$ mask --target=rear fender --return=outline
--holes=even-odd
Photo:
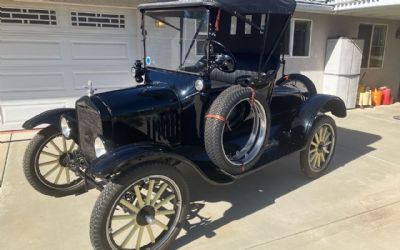
[[[295,142],[302,144],[304,146],[315,120],[319,115],[330,112],[334,115],[338,117],[343,118],[347,116],[347,111],[343,100],[336,96],[318,94],[312,97],[302,104],[299,108],[297,114],[294,118],[291,124],[291,129]]]
[[[223,185],[231,183],[235,180],[227,176],[223,176],[223,178],[217,178],[208,175],[199,168],[196,164],[184,157],[175,153],[169,148],[162,145],[150,143],[144,144],[132,144],[121,147],[95,160],[89,167],[88,174],[101,179],[108,179],[114,175],[121,174],[144,163],[153,162],[161,162],[176,168],[184,175],[189,174],[189,171],[196,174],[209,183],[216,185]]]
[[[63,115],[67,116],[72,122],[76,122],[76,113],[75,109],[65,108],[59,108],[61,109],[57,109],[46,111],[28,120],[24,123],[22,127],[25,129],[32,129],[40,125],[48,124],[53,126],[57,128],[60,128],[60,117]]]

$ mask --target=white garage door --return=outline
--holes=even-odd
[[[105,91],[132,86],[136,84],[130,74],[130,68],[134,58],[138,58],[137,17],[136,10],[132,9],[99,8],[67,5],[32,5],[11,3],[9,4],[1,2],[0,40],[0,130],[19,129],[23,121],[30,117],[49,109],[63,107],[73,107],[75,99],[86,94],[85,87],[88,80],[92,80],[95,87],[101,91]]]

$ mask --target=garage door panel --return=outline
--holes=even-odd
[[[61,60],[62,58],[61,41],[48,41],[26,40],[23,41],[19,40],[0,40],[0,58],[8,60]]]
[[[58,108],[63,108],[67,107],[67,103],[63,102],[54,102],[43,104],[34,104],[30,103],[23,103],[12,105],[13,104],[1,106],[1,110],[3,123],[11,124],[15,123],[19,123],[24,120],[28,118],[41,113],[47,110]]]
[[[0,93],[17,92],[25,92],[29,93],[34,92],[60,91],[65,90],[64,83],[64,73],[60,72],[38,72],[32,73],[18,72],[13,73],[0,74]]]
[[[113,8],[111,1],[109,7],[90,7],[79,4],[66,6],[41,3],[33,3],[9,1],[11,7],[26,9],[33,8],[55,11],[52,15],[56,16],[56,25],[40,25],[29,22],[23,22],[12,24],[1,24],[0,45],[0,130],[19,129],[23,121],[46,110],[62,107],[74,107],[75,101],[83,95],[87,94],[86,86],[90,79],[96,88],[101,92],[134,86],[135,82],[130,73],[134,59],[143,56],[137,54],[138,45],[137,18],[136,11],[132,9]],[[96,17],[106,14],[116,14],[115,18],[109,16],[104,18],[118,19],[119,27],[111,27],[102,24],[102,20],[86,19],[85,23],[97,25],[90,27],[84,27],[77,24],[73,25],[74,12],[96,13]]]
[[[75,60],[128,60],[128,43],[120,42],[72,42],[72,58]]]

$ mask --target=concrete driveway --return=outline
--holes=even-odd
[[[213,187],[190,178],[193,189],[193,202],[190,222],[177,240],[174,248],[198,250],[203,249],[358,249],[400,249],[400,121],[392,119],[394,115],[400,115],[400,103],[392,106],[372,109],[350,111],[347,119],[337,120],[339,137],[338,146],[330,171],[322,178],[312,181],[303,177],[299,170],[298,155],[294,155],[280,161],[255,175],[247,177],[229,187]],[[6,160],[3,184],[0,190],[0,249],[67,249],[91,249],[89,238],[89,217],[98,192],[93,190],[77,197],[56,198],[46,197],[36,192],[27,184],[22,172],[22,157],[30,134],[19,134],[7,135],[1,134],[0,141],[12,140],[17,142],[0,144],[0,168]],[[0,169],[0,176],[4,175]]]

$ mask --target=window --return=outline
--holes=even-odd
[[[383,62],[384,58],[386,41],[387,31],[387,26],[385,25],[361,24],[359,27],[358,38],[364,40],[364,46],[362,62],[362,68],[383,68]]]
[[[291,21],[291,24],[286,33],[284,37],[284,51],[286,55],[297,57],[306,57],[310,56],[311,38],[312,24],[312,20],[307,20],[295,19]]]
[[[199,27],[200,29],[200,31],[196,40],[196,55],[199,56],[203,56],[205,55],[205,51],[206,41],[208,37],[208,28],[207,24],[203,22],[203,26],[201,27],[198,26],[202,23],[198,20],[196,20],[196,30],[195,28],[196,32]]]
[[[56,12],[52,10],[42,9],[30,9],[10,8],[6,8],[0,7],[0,23],[24,24],[31,25],[57,25]]]
[[[252,27],[249,23],[245,23],[245,33],[246,35],[250,35],[251,33]],[[251,22],[252,22],[252,15],[246,15],[246,19]]]
[[[125,28],[125,15],[109,14],[78,12],[71,12],[71,18],[72,26],[98,27],[101,28]]]
[[[232,16],[231,19],[230,34],[232,35],[236,35],[237,31],[237,18],[236,16]]]

